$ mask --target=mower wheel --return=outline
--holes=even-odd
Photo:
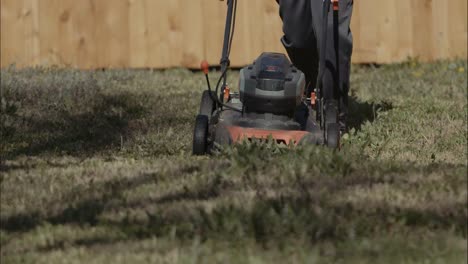
[[[200,115],[204,115],[208,117],[210,119],[213,112],[215,108],[215,104],[211,96],[210,97],[210,92],[209,90],[205,90],[202,95],[200,107],[199,112]],[[215,96],[212,92],[213,97],[215,97]]]
[[[193,154],[196,155],[203,155],[207,153],[207,149],[208,141],[207,143],[208,131],[208,126],[209,122],[208,120],[208,116],[199,114],[196,118],[194,130],[193,141]]]
[[[324,116],[325,125],[327,125],[333,123],[338,123],[338,108],[336,103],[333,99],[333,101],[327,103],[325,109],[325,118]]]
[[[328,123],[326,129],[327,139],[326,143],[329,148],[335,148],[335,149],[340,147],[340,127],[338,123]]]

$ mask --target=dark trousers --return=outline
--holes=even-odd
[[[305,75],[310,89],[314,89],[317,80],[321,39],[322,35],[321,33],[323,21],[322,14],[323,0],[279,0],[280,10],[280,15],[283,21],[283,29],[284,35],[281,40],[286,49],[291,60]],[[339,16],[334,18],[333,11],[329,12],[328,22],[326,56],[326,66],[324,71],[323,88],[323,96],[325,100],[334,99],[339,102],[341,115],[345,116],[347,111],[347,95],[349,90],[350,70],[350,64],[353,44],[350,27],[353,5],[353,0],[339,0]],[[339,26],[337,31],[333,29],[334,22],[338,22]]]

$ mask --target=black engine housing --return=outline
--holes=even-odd
[[[301,102],[304,93],[305,85],[305,77],[303,73],[292,65],[288,58],[284,54],[278,53],[262,53],[253,64],[242,69],[240,75],[240,99],[243,104],[245,113],[271,113],[277,115],[281,115],[292,116]]]

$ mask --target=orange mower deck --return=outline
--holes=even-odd
[[[253,128],[249,128],[236,126],[227,126],[226,128],[229,133],[233,143],[239,142],[245,139],[266,139],[271,138],[275,139],[278,143],[290,144],[292,142],[295,146],[302,140],[305,135],[311,134],[307,131],[289,130],[269,130]]]

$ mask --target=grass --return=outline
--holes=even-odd
[[[350,131],[343,139],[343,148],[339,153],[319,147],[290,148],[273,144],[248,143],[225,149],[210,157],[191,157],[192,128],[204,82],[202,74],[179,69],[163,71],[135,70],[82,71],[67,69],[1,69],[2,145],[0,223],[1,261],[6,263],[462,263],[467,259],[467,88],[467,61],[450,61],[427,64],[410,61],[402,64],[377,67],[353,66]],[[235,87],[238,71],[230,73],[230,82]]]

